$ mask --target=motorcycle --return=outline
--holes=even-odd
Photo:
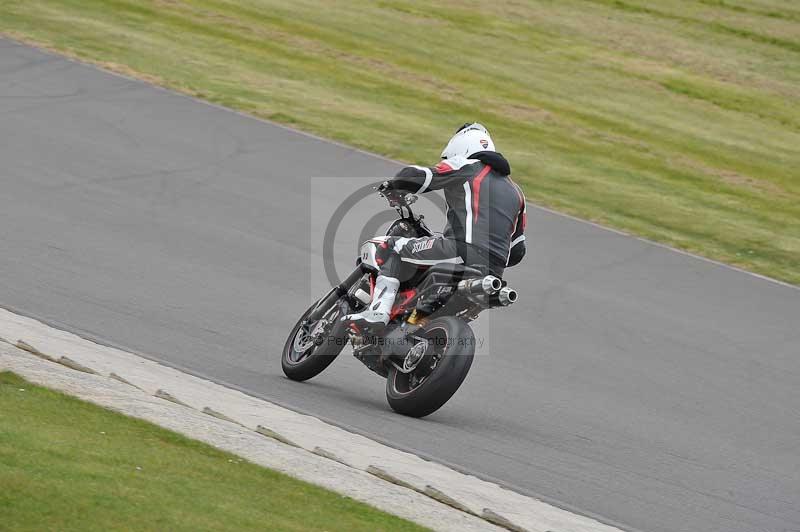
[[[404,272],[388,325],[379,331],[365,330],[343,320],[344,315],[360,312],[371,303],[378,271],[378,247],[389,238],[433,236],[422,215],[415,215],[410,206],[418,199],[414,194],[392,191],[385,182],[376,189],[398,213],[399,218],[392,223],[385,235],[369,239],[361,245],[356,267],[350,275],[307,309],[292,329],[282,351],[282,369],[287,377],[296,381],[305,381],[323,372],[349,343],[353,348],[353,355],[371,370],[386,379],[386,397],[391,408],[398,413],[413,417],[424,417],[438,410],[452,397],[462,384],[472,364],[475,350],[475,338],[469,323],[487,309],[509,306],[517,300],[517,292],[499,278],[491,275],[481,266],[446,263],[426,267],[403,265],[412,270]]]

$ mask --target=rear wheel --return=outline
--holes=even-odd
[[[307,318],[320,302],[313,304],[301,317],[290,333],[282,352],[282,369],[287,377],[296,381],[305,381],[317,375],[326,369],[340,353],[347,341],[346,324],[340,320],[342,313],[337,300],[330,308],[325,311],[321,319],[316,321],[307,321]]]
[[[420,339],[410,350],[401,364],[402,371],[392,365],[389,370],[386,389],[387,400],[392,409],[399,413],[413,417],[424,417],[439,409],[454,395],[466,377],[473,361],[475,344],[473,332],[467,323],[457,317],[443,316],[432,320],[424,327],[419,335]]]

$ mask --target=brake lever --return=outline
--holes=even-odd
[[[378,193],[379,195],[383,196],[385,192],[389,189],[389,183],[388,181],[384,181],[379,185],[373,187]]]
[[[389,203],[391,207],[395,207],[399,204],[397,195],[393,193],[388,181],[384,181],[384,182],[377,186],[373,187],[377,192],[379,196],[385,198]]]
[[[384,197],[389,203],[390,207],[396,208],[410,205],[414,203],[418,200],[418,195],[411,193],[404,193],[398,192],[395,194],[393,190],[389,186],[389,181],[385,181],[374,188],[378,192],[379,196]]]

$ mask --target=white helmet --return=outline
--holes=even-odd
[[[451,138],[441,154],[441,159],[448,159],[460,156],[465,158],[475,153],[482,151],[495,151],[495,146],[486,128],[482,125],[478,123],[467,123],[460,127],[452,138]]]

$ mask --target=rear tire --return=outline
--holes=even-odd
[[[403,373],[393,366],[389,368],[386,389],[387,400],[392,409],[401,414],[417,418],[426,416],[436,411],[454,395],[466,377],[474,357],[475,342],[473,332],[466,322],[453,316],[443,316],[432,320],[423,327],[423,332],[418,335],[430,341],[422,359],[411,374]]]
[[[288,378],[297,381],[304,381],[314,377],[326,369],[342,351],[347,340],[346,329],[346,324],[340,320],[342,314],[337,300],[334,305],[322,316],[334,322],[328,326],[328,333],[324,337],[321,345],[311,345],[304,351],[298,351],[297,346],[305,347],[306,343],[302,338],[298,339],[298,335],[303,334],[301,330],[307,317],[315,308],[319,302],[313,304],[300,318],[293,328],[282,351],[282,370]],[[306,329],[313,329],[314,323]]]

